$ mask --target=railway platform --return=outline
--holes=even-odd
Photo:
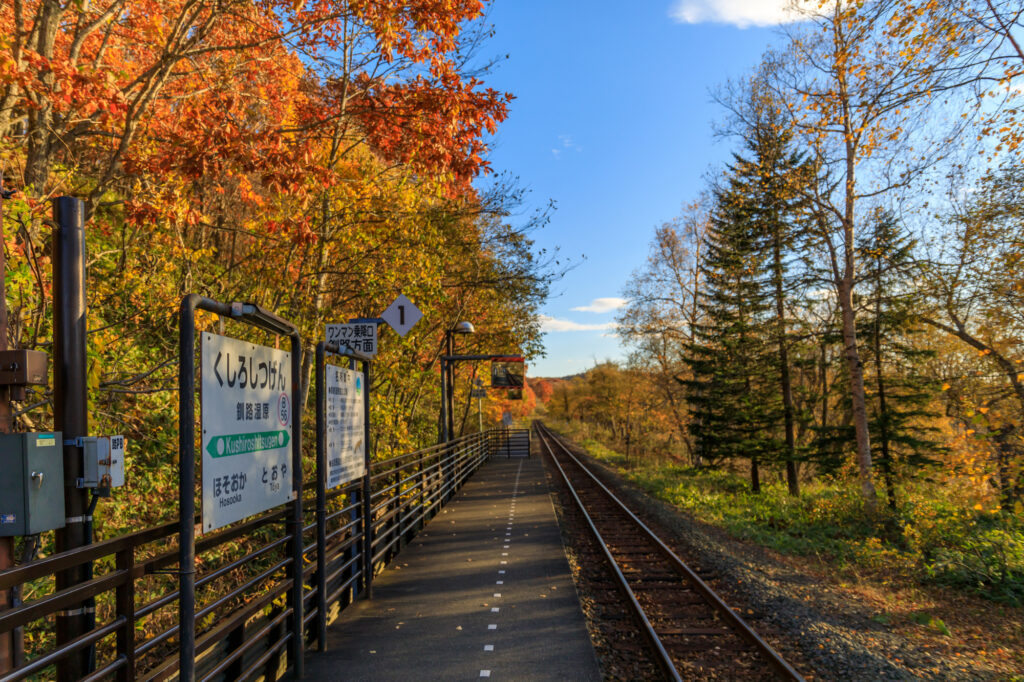
[[[566,559],[541,459],[495,457],[480,468],[451,504],[446,506],[384,572],[374,578],[373,599],[360,601],[345,609],[329,629],[327,651],[307,656],[307,680],[462,680],[486,678],[510,680],[600,680],[600,673]]]

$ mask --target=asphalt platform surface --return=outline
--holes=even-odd
[[[484,464],[455,497],[373,582],[373,600],[361,600],[347,608],[329,628],[327,652],[307,654],[306,680],[476,680],[482,678],[509,680],[601,680],[601,676],[573,584],[540,458],[496,458]]]

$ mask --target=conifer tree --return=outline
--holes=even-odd
[[[792,138],[772,97],[754,80],[735,107],[746,154],[736,155],[728,173],[727,187],[715,194],[716,212],[710,249],[705,261],[708,290],[704,312],[704,324],[698,332],[691,357],[695,376],[691,404],[698,405],[697,428],[708,440],[705,448],[725,448],[724,434],[711,435],[719,406],[724,430],[750,428],[755,437],[746,444],[751,447],[752,477],[756,477],[758,461],[785,461],[790,494],[798,495],[796,436],[797,415],[793,397],[789,351],[791,341],[787,313],[791,253],[800,234],[803,209],[800,187],[811,177],[809,167],[791,147]],[[729,392],[730,382],[724,379],[729,373],[741,372],[730,380],[737,395],[723,396],[718,392]],[[739,457],[745,453],[725,450],[725,457]]]
[[[894,510],[897,505],[897,482],[935,462],[934,456],[946,450],[937,438],[938,430],[931,425],[940,417],[929,407],[940,390],[936,381],[925,376],[925,362],[936,354],[933,350],[918,347],[913,340],[919,331],[922,297],[914,282],[913,242],[904,235],[891,211],[878,211],[867,226],[868,231],[858,243],[858,257],[862,267],[858,280],[860,295],[856,300],[857,335],[862,341],[865,384],[872,458],[884,483],[887,505]],[[845,423],[819,428],[819,446],[843,449],[856,445],[852,418]],[[851,408],[847,397],[837,406],[849,416]],[[838,463],[827,459],[821,463],[834,468]]]
[[[787,312],[791,276],[790,267],[791,254],[802,233],[802,220],[807,210],[801,189],[812,179],[811,167],[792,146],[793,137],[775,100],[758,80],[751,83],[744,106],[746,111],[742,118],[746,123],[744,137],[750,160],[738,158],[735,171],[751,214],[752,228],[758,231],[764,239],[764,246],[770,253],[768,265],[768,297],[771,301],[773,320],[770,333],[775,347],[777,384],[780,394],[785,443],[782,458],[785,462],[789,492],[794,496],[800,494],[797,472],[796,424],[798,417],[793,396],[790,353],[791,335]]]
[[[902,234],[898,223],[890,212],[882,212],[875,217],[861,251],[863,290],[868,293],[859,319],[860,335],[865,341],[865,371],[868,387],[869,423],[873,457],[883,475],[889,507],[896,508],[896,483],[900,469],[910,473],[935,462],[934,455],[944,450],[936,438],[937,429],[929,425],[938,417],[929,407],[939,390],[935,381],[925,377],[921,371],[923,361],[935,355],[934,351],[915,347],[913,337],[916,332],[916,314],[922,302],[911,284],[913,243]]]
[[[736,168],[744,162],[738,158],[736,166],[730,168],[731,179],[714,193],[714,207],[705,256],[701,267],[706,286],[700,305],[701,318],[694,328],[694,342],[687,346],[687,361],[694,377],[687,382],[687,397],[693,417],[691,428],[700,453],[709,463],[726,459],[750,459],[752,491],[760,491],[759,462],[777,457],[780,441],[773,435],[780,416],[778,393],[775,389],[769,310],[766,282],[768,253],[764,232],[757,229],[753,221],[755,212],[750,202],[745,180]]]

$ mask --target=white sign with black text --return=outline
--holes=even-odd
[[[381,314],[381,318],[391,326],[399,336],[404,337],[411,329],[422,317],[422,313],[414,303],[403,294],[400,294],[392,304]]]
[[[326,365],[326,412],[325,417],[326,427],[327,487],[333,488],[363,476],[365,472],[363,374],[357,371],[331,365]]]
[[[291,403],[291,353],[209,333],[201,335],[202,495],[202,530],[210,531],[293,500],[291,445],[293,437],[293,407]]]
[[[377,341],[378,335],[377,324],[372,322],[365,323],[331,324],[325,326],[325,341],[337,344],[343,353],[347,350],[356,351],[370,357],[374,357],[377,353]]]

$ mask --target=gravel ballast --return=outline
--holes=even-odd
[[[1009,679],[1005,672],[979,668],[968,659],[950,660],[923,647],[897,629],[873,619],[878,610],[834,586],[827,577],[813,573],[760,546],[736,540],[722,530],[697,521],[685,513],[644,494],[616,474],[588,457],[587,463],[613,490],[735,609],[807,679],[866,680],[902,680],[925,679],[960,680]],[[587,546],[586,532],[556,470],[548,463],[548,473],[555,495],[567,549],[592,636],[607,679],[637,679],[636,651],[616,645],[615,632],[621,627],[606,622],[608,608],[603,579],[588,577],[595,570],[587,565],[595,548]]]

